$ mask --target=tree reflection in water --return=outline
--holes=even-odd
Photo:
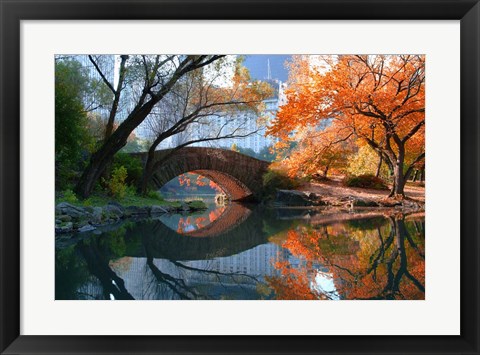
[[[294,265],[289,261],[279,262],[275,265],[280,272],[280,276],[267,277],[268,284],[275,290],[276,299],[424,299],[425,295],[424,219],[406,218],[402,215],[385,217],[362,220],[354,220],[346,223],[325,225],[302,225],[288,232],[288,237],[282,246],[290,251],[297,258],[304,261],[303,265]],[[319,280],[330,277],[335,287],[327,291]]]
[[[335,215],[319,214],[308,220],[285,217],[285,211],[245,210],[237,207],[222,217],[216,218],[214,223],[190,233],[181,234],[157,220],[128,223],[104,231],[99,235],[85,234],[67,247],[59,247],[56,251],[56,299],[235,299],[425,299],[425,286],[424,217],[396,215],[368,217],[352,214]]]
[[[151,251],[152,249],[149,244],[149,238],[143,238],[146,256],[146,265],[148,268],[145,272],[147,278],[151,278],[147,282],[147,289],[148,296],[144,294],[144,298],[163,299],[180,299],[184,300],[191,299],[195,300],[204,299],[216,299],[209,294],[209,290],[202,290],[202,285],[189,284],[186,280],[190,279],[193,272],[197,278],[202,274],[208,277],[213,276],[219,286],[227,290],[227,285],[232,283],[241,288],[245,287],[245,281],[249,279],[254,284],[260,282],[254,277],[246,274],[238,273],[228,273],[209,269],[208,264],[204,264],[204,268],[199,268],[186,265],[184,263],[170,259],[162,260],[161,265],[165,266],[170,272],[162,272],[156,263]]]

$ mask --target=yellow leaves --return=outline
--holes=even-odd
[[[368,119],[384,115],[386,120],[400,121],[407,116],[415,115],[415,113],[405,114],[413,110],[418,110],[424,107],[424,86],[421,77],[422,73],[417,73],[422,58],[411,58],[416,64],[407,65],[395,56],[370,56],[366,57],[348,56],[341,56],[330,72],[310,71],[305,63],[298,63],[296,67],[297,75],[309,76],[308,84],[301,85],[297,83],[294,88],[286,91],[288,102],[280,111],[275,123],[283,128],[292,130],[304,125],[316,125],[318,121],[333,116],[345,120],[355,112],[355,115],[361,115]],[[405,87],[404,81],[408,80],[413,83],[410,87]],[[359,110],[348,110],[359,106]],[[301,61],[309,61],[302,57]],[[273,128],[272,134],[276,132]]]
[[[327,167],[350,152],[351,148],[343,140],[348,134],[352,135],[351,139],[361,145],[363,140],[375,144],[382,150],[390,150],[395,154],[405,148],[405,163],[412,161],[424,150],[424,140],[425,130],[422,124],[425,119],[425,75],[424,70],[425,60],[424,56],[408,55],[344,55],[340,56],[324,56],[314,59],[310,56],[296,56],[290,66],[290,86],[286,91],[287,103],[282,107],[266,133],[284,141],[295,141],[300,143],[285,163],[288,167],[290,176],[296,172],[301,175],[310,174]],[[283,143],[277,145],[277,149],[290,149],[291,144]],[[311,132],[313,136],[300,137],[300,132]],[[321,130],[328,131],[321,139],[317,134]],[[337,150],[332,147],[339,142],[343,142]],[[322,62],[325,66],[321,69],[317,62]],[[420,130],[413,129],[420,124]]]
[[[362,144],[356,153],[349,156],[347,170],[348,174],[355,176],[364,175],[364,174],[375,175],[378,167],[379,161],[379,157],[378,153],[373,150],[369,145]],[[383,179],[387,179],[389,175],[388,170],[386,164],[382,164],[380,173]]]
[[[328,127],[322,130],[315,129],[307,127],[299,130],[293,135],[290,138],[292,142],[296,142],[296,147],[292,150],[290,142],[284,141],[277,143],[275,147],[281,157],[283,155],[287,157],[281,159],[280,164],[290,177],[302,177],[316,174],[320,174],[324,175],[326,171],[333,171],[338,172],[342,171],[347,159],[353,148],[348,131],[340,130],[341,131],[332,130]]]

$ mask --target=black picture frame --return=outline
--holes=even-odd
[[[479,188],[479,160],[480,44],[480,5],[477,0],[299,0],[258,0],[189,0],[99,1],[77,0],[66,1],[50,0],[0,0],[1,31],[0,52],[1,57],[0,184],[0,249],[1,253],[0,276],[0,349],[2,354],[173,354],[208,353],[253,354],[316,353],[321,354],[390,353],[479,354],[479,229],[478,214]],[[227,20],[250,19],[296,19],[417,20],[461,20],[461,291],[461,336],[214,336],[20,336],[20,160],[21,156],[20,125],[20,21],[25,20],[76,20],[80,19],[98,20],[189,19],[220,19]]]

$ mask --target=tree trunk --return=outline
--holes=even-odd
[[[75,189],[76,194],[81,198],[86,198],[90,195],[93,190],[98,179],[101,177],[116,151],[116,150],[110,153],[113,149],[104,149],[92,155],[89,164],[82,174],[78,183]],[[105,147],[110,148],[110,146]]]
[[[418,177],[419,170],[415,170],[415,171],[412,181],[415,182],[416,182],[416,181]]]
[[[389,197],[393,197],[395,198],[402,199],[405,197],[404,190],[405,183],[408,176],[408,171],[406,177],[403,171],[404,165],[404,161],[405,155],[404,146],[398,144],[398,152],[396,158],[396,160],[393,165],[394,181],[392,189],[390,193]],[[411,167],[407,170],[411,171]]]
[[[134,129],[140,125],[153,108],[171,89],[182,76],[191,71],[205,66],[222,57],[220,56],[213,56],[209,59],[202,62],[206,56],[187,56],[179,65],[174,73],[167,83],[154,95],[146,102],[143,101],[147,93],[138,101],[137,105],[129,115],[110,136],[96,153],[91,156],[90,162],[84,171],[74,190],[80,198],[87,198],[91,193],[96,182],[116,153],[127,143],[127,139]]]
[[[383,162],[383,159],[382,154],[379,154],[379,161],[377,167],[376,173],[375,176],[378,177],[379,177],[381,171],[381,167]]]
[[[403,173],[403,156],[402,159],[399,158],[396,163],[394,167],[394,183],[391,191],[389,196],[391,197],[404,199],[403,198],[405,197],[404,191],[405,181]]]
[[[105,142],[99,150],[91,156],[89,164],[85,169],[80,178],[75,189],[76,194],[81,198],[87,198],[91,193],[97,181],[104,171],[109,162],[113,159],[114,156],[127,142],[128,137],[135,128],[144,120],[157,101],[152,99],[141,107],[133,111],[129,116],[112,134]]]
[[[148,184],[153,175],[156,165],[159,165],[155,161],[155,151],[159,144],[167,138],[173,136],[175,131],[173,127],[159,135],[152,143],[148,151],[147,157],[138,191],[143,195],[147,194]]]
[[[126,74],[126,62],[130,56],[127,55],[121,55],[120,73],[119,78],[116,89],[114,93],[114,100],[110,112],[105,132],[105,141],[109,138],[113,132],[114,128],[114,124],[117,112],[122,91],[123,91],[123,87]]]
[[[130,56],[127,55],[121,55],[120,73],[119,78],[116,89],[114,92],[114,99],[109,115],[105,131],[104,141],[106,141],[112,134],[114,130],[114,125],[119,105],[121,95],[123,88],[126,72],[126,62]],[[113,163],[113,157],[107,161],[105,168],[102,174],[105,179],[109,178],[111,171]]]
[[[327,178],[328,170],[329,170],[329,166],[328,165],[324,168],[323,175],[324,173],[324,178]]]
[[[148,184],[153,174],[155,148],[154,147],[152,151],[152,147],[148,150],[147,158],[143,172],[140,185],[139,186],[139,192],[144,196],[147,192],[148,188]]]

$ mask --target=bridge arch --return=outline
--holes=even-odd
[[[186,147],[176,151],[170,149],[155,151],[155,162],[161,162],[152,177],[151,181],[158,189],[174,178],[182,174],[189,172],[193,172],[204,176],[218,184],[225,192],[231,200],[257,199],[262,189],[262,181],[263,175],[267,170],[269,163],[265,161],[259,160],[234,151],[215,148],[193,147]]]

